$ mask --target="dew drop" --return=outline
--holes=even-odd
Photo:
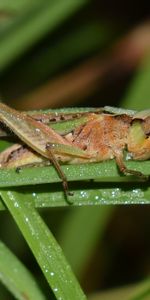
[[[35,191],[34,193],[33,191],[32,196],[35,197],[36,195]]]
[[[34,130],[39,133],[41,131],[39,130],[41,129],[37,128]]]
[[[85,198],[87,195],[88,194],[84,191],[81,191],[80,194],[82,198]]]

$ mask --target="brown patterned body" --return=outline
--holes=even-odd
[[[75,130],[70,139],[74,146],[79,147],[87,152],[92,154],[94,161],[101,161],[111,159],[115,157],[117,153],[121,151],[125,148],[127,144],[128,134],[130,126],[131,118],[126,116],[118,117],[112,117],[111,115],[101,114],[103,115],[89,114],[89,120],[86,125],[81,126]]]

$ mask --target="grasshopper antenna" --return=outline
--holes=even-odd
[[[47,143],[46,146],[46,150],[47,150],[49,154],[49,158],[54,166],[59,175],[62,180],[62,183],[63,187],[67,202],[69,203],[67,204],[73,204],[73,202],[68,199],[68,196],[73,196],[73,193],[69,191],[67,179],[63,171],[62,170],[60,165],[55,157],[55,156],[53,152],[51,143]]]

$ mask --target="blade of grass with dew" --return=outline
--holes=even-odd
[[[17,192],[9,191],[1,191],[1,196],[5,204],[9,210],[16,222],[24,237],[29,245],[45,276],[52,290],[55,295],[56,299],[74,300],[78,300],[87,299],[80,287],[70,267],[63,254],[62,250],[58,244],[50,231],[44,222],[35,208],[26,195]]]
[[[35,280],[31,274],[26,268],[9,249],[0,241],[0,279],[1,281],[9,291],[13,294],[16,299],[22,300],[26,299],[35,300],[46,300],[45,296],[42,293],[37,284]]]
[[[139,186],[139,183],[126,183],[125,185],[120,183],[116,183],[116,185],[112,184],[110,186],[106,183],[95,185],[90,186],[79,182],[78,183],[69,184],[70,189],[74,194],[68,199],[72,202],[72,206],[87,206],[113,205],[122,204],[126,205],[145,204],[150,204],[150,188],[148,185],[144,185],[141,189]],[[68,206],[64,193],[62,189],[62,186],[57,184],[53,185],[48,184],[46,185],[40,185],[15,188],[12,190],[22,193],[27,196],[31,203],[37,208],[60,207]],[[4,210],[5,208],[2,201],[0,201],[0,210]]]
[[[141,180],[136,177],[132,176],[127,176],[120,174],[116,165],[115,161],[107,161],[100,163],[93,163],[70,165],[62,165],[61,167],[67,178],[68,182],[73,181],[83,181],[83,186],[84,188],[84,181],[91,180],[98,182],[117,183],[115,182],[122,183],[127,183],[134,182],[141,183]],[[0,188],[7,187],[21,186],[30,185],[50,183],[61,182],[61,180],[57,172],[52,165],[45,167],[34,167],[22,168],[18,174],[15,169],[0,169]],[[142,172],[146,175],[149,175],[150,165],[150,161],[129,161],[125,164],[129,169],[133,169]],[[149,185],[149,182],[145,182]]]
[[[101,163],[94,163],[79,165],[64,165],[62,168],[68,179],[69,183],[69,189],[74,191],[74,196],[70,196],[70,200],[76,205],[90,205],[113,204],[123,204],[146,203],[150,203],[149,186],[149,182],[142,182],[133,177],[120,175],[114,161],[109,161]],[[26,192],[29,191],[33,200],[36,199],[36,205],[43,206],[43,207],[67,205],[61,184],[57,183],[61,181],[56,171],[53,166],[41,167],[25,168],[18,174],[14,169],[0,170],[0,188],[8,189],[8,187],[20,187],[20,191],[24,191],[26,185]],[[127,163],[127,167],[141,171],[148,175],[150,168],[150,161],[139,162],[137,161],[131,161]],[[1,203],[0,209],[4,209]],[[94,178],[93,182],[88,181]],[[36,193],[36,197],[32,196]],[[42,201],[39,201],[40,197]]]
[[[58,0],[53,2],[49,1],[41,1],[35,6],[34,4],[31,10],[15,18],[15,19],[4,31],[0,32],[0,39],[1,43],[0,52],[0,69],[2,70],[22,53],[23,53],[43,36],[48,32],[52,32],[57,26],[78,9],[88,1],[84,0],[76,0],[70,1],[62,0]]]

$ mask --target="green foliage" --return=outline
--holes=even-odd
[[[114,211],[118,204],[139,205],[150,203],[150,189],[149,182],[142,182],[133,177],[120,174],[114,160],[101,163],[66,165],[62,166],[69,183],[69,188],[74,194],[68,198],[73,204],[69,206],[66,200],[59,177],[53,166],[47,167],[24,168],[18,173],[14,170],[0,170],[0,210],[9,211],[29,246],[39,265],[56,299],[67,300],[77,300],[86,298],[74,274],[81,278],[94,251],[98,241],[102,242],[103,237]],[[9,85],[18,91],[20,86],[29,89],[42,82],[49,77],[58,74],[77,62],[80,63],[93,54],[99,55],[104,50],[111,52],[112,43],[119,32],[120,23],[112,25],[109,21],[98,18],[90,12],[91,4],[85,0],[30,1],[18,0],[12,1],[6,0],[0,2],[0,68],[3,85],[2,90],[9,92]],[[27,299],[49,299],[45,291],[41,291],[33,276],[1,241],[0,246],[0,265],[1,281],[12,294],[16,298],[20,300]],[[126,94],[119,103],[120,107],[142,110],[149,107],[150,87],[149,83],[150,75],[150,57],[146,55],[126,90]],[[149,299],[149,279],[126,289],[119,289],[105,293],[91,296],[90,300],[105,299],[113,299],[142,300]],[[57,237],[59,241],[61,248],[36,208],[47,208],[67,207],[65,216]],[[149,176],[150,161],[136,162],[127,162],[128,167],[142,172]],[[8,142],[0,141],[1,150],[8,146]],[[81,108],[74,108],[70,111],[81,111]],[[62,124],[57,130],[66,130]],[[64,253],[72,267],[73,273],[64,255]],[[55,220],[55,224],[59,226],[59,220]]]
[[[16,192],[6,191],[1,192],[1,196],[4,202],[10,211],[25,238],[31,249],[44,274],[54,293],[57,299],[76,300],[81,299],[86,299],[86,298],[79,286],[79,285],[74,276],[69,265],[66,260],[61,249],[53,236],[41,218],[31,202],[28,199],[27,195],[20,197],[20,194]],[[26,293],[26,298],[29,298],[28,290]],[[28,286],[29,291],[31,286]]]
[[[150,280],[148,277],[148,279],[144,281],[137,284],[126,286],[122,288],[116,289],[115,289],[94,295],[90,297],[90,300],[121,300],[119,299],[126,300],[147,300],[149,299],[150,291]]]
[[[57,0],[56,2],[43,0],[45,1],[38,0],[38,2],[33,1],[32,6],[27,8],[24,12],[24,5],[22,5],[21,10],[17,16],[13,16],[13,11],[11,5],[9,11],[6,6],[6,14],[12,14],[11,22],[8,22],[0,33],[1,46],[0,49],[0,68],[2,69],[6,67],[11,61],[15,59],[23,52],[30,47],[36,42],[44,35],[48,32],[50,32],[64,20],[68,17],[77,9],[84,4],[85,0],[75,1]],[[1,8],[5,11],[5,7]],[[27,4],[31,4],[30,2]]]
[[[150,95],[150,90],[149,86],[150,78],[150,56],[148,55],[145,56],[147,57],[144,57],[143,61],[139,68],[136,75],[132,82],[130,87],[128,88],[127,95],[124,100],[123,103],[124,107],[140,110],[149,109],[150,103],[150,99],[149,101]]]
[[[150,203],[149,194],[150,193],[149,186],[149,182],[143,182],[139,187],[139,179],[131,176],[120,175],[115,162],[113,160],[101,163],[96,163],[72,165],[66,165],[62,166],[62,169],[67,176],[68,182],[73,181],[73,184],[70,183],[70,190],[74,192],[74,196],[68,196],[71,202],[75,205],[113,204],[122,203],[126,204],[145,203]],[[41,199],[41,205],[38,201],[38,205],[46,207],[46,205],[51,206],[62,206],[67,205],[67,203],[61,184],[52,185],[49,183],[56,183],[61,181],[61,180],[53,166],[48,167],[42,167],[24,168],[18,173],[13,169],[9,170],[0,170],[0,174],[1,178],[0,183],[0,188],[23,186],[28,186],[22,189],[27,192],[31,190],[31,196],[34,199]],[[133,161],[126,164],[129,168],[144,172],[145,176],[149,174],[150,162],[148,161],[143,162]],[[93,183],[87,183],[86,180],[90,180],[92,179]],[[34,185],[44,184],[44,186],[36,186]],[[32,196],[36,193],[36,197]],[[31,188],[28,188],[30,184]],[[20,193],[22,190],[20,187]]]
[[[34,278],[28,270],[23,265],[1,241],[0,244],[0,264],[1,280],[6,287],[13,293],[16,299],[23,300],[28,296],[32,300],[36,299],[39,300],[43,300],[47,299],[45,297],[40,290]]]

